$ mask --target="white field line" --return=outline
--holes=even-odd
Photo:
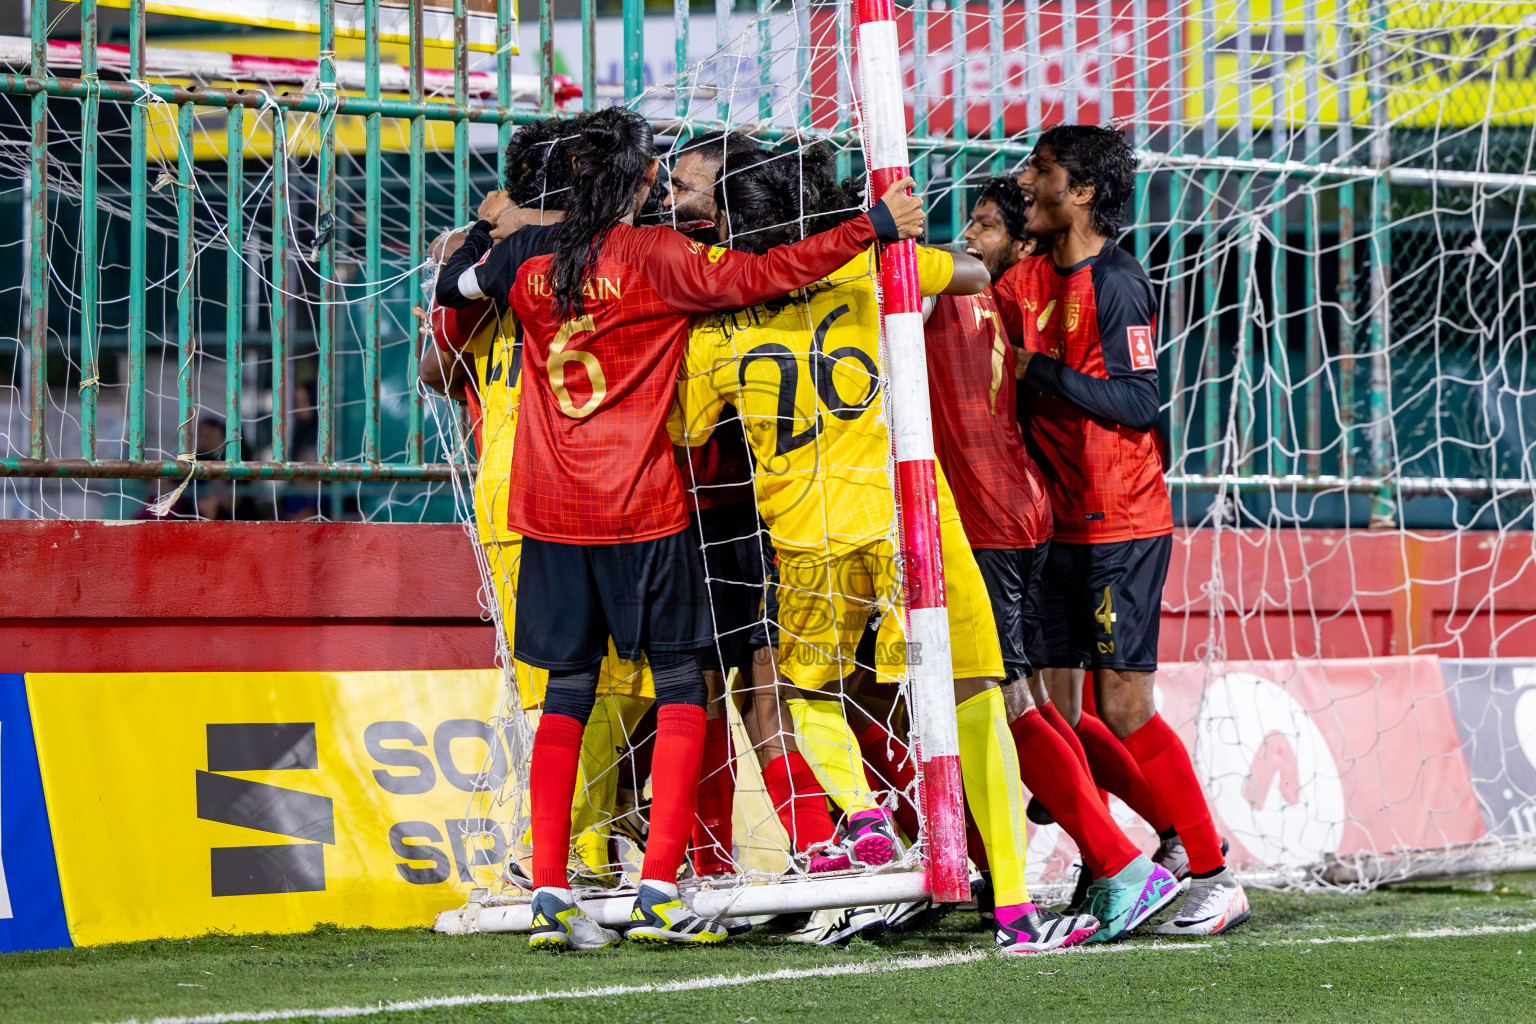
[[[1471,937],[1486,935],[1536,932],[1536,921],[1523,924],[1502,926],[1487,925],[1464,928],[1444,928],[1431,930],[1380,935],[1340,936],[1277,940],[1270,945],[1322,945],[1344,943],[1366,943],[1397,940]]]
[[[322,1008],[230,1012],[146,1019],[130,1018],[116,1024],[241,1024],[302,1019],[336,1019],[464,1006],[519,1004],[553,1000],[669,993],[741,986],[760,982],[891,973],[973,963],[997,956],[990,950],[970,950],[940,955],[928,955],[816,968],[788,968],[766,973],[709,976],[659,983],[509,994],[481,993]],[[1440,929],[1379,935],[1344,936],[1278,940],[1271,945],[1317,945],[1419,939],[1466,937],[1496,934],[1536,932],[1536,922],[1519,925]],[[1166,944],[1100,945],[1061,951],[1043,956],[1067,955],[1072,956],[1146,952],[1196,952],[1212,948],[1212,944],[1183,942]],[[1039,962],[1040,956],[1018,958],[1022,963]]]

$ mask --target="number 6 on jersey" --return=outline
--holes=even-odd
[[[565,347],[579,334],[592,332],[595,328],[592,316],[588,314],[574,318],[562,325],[549,349],[547,373],[551,388],[558,401],[563,414],[574,419],[582,419],[595,412],[607,392],[606,380],[599,362],[591,352],[582,350],[566,351]],[[584,367],[591,387],[590,400],[578,407],[572,399],[565,382],[566,365],[574,362]]]

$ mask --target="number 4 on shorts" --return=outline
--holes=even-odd
[[[1094,618],[1100,625],[1102,634],[1113,634],[1113,625],[1116,620],[1116,616],[1112,604],[1111,589],[1106,586],[1103,592],[1103,599],[1095,609]]]

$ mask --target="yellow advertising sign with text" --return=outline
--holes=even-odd
[[[1181,83],[1185,119],[1197,123],[1204,115],[1208,73],[1218,124],[1235,125],[1245,105],[1256,125],[1268,125],[1277,111],[1292,126],[1308,123],[1308,81],[1316,74],[1317,120],[1328,126],[1346,118],[1358,126],[1372,123],[1368,68],[1376,68],[1387,121],[1393,127],[1426,128],[1477,125],[1530,125],[1536,118],[1536,1],[1463,2],[1388,0],[1378,8],[1361,0],[1257,0],[1243,8],[1233,0],[1218,0],[1208,7],[1184,5],[1183,51],[1173,56],[1154,27],[1152,47],[1153,60],[1176,58],[1168,78]],[[1243,73],[1238,54],[1241,35],[1247,35],[1248,71]]]
[[[475,786],[483,768],[498,791],[508,774],[507,750],[483,716],[497,706],[502,674],[495,670],[373,673],[29,674],[27,686],[70,932],[78,945],[206,933],[307,930],[318,922],[374,927],[429,926],[435,913],[463,902],[476,875],[484,885],[504,856],[509,824],[492,827],[494,839],[466,840],[488,800]]]

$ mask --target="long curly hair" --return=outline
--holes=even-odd
[[[585,117],[578,133],[567,143],[572,173],[564,219],[554,227],[551,281],[555,310],[563,320],[584,313],[582,290],[597,264],[606,234],[633,210],[649,164],[656,154],[651,126],[639,113],[624,107],[609,107]]]
[[[716,188],[715,200],[725,219],[731,249],[761,254],[778,245],[792,244],[807,236],[830,228],[860,212],[857,199],[836,182],[834,154],[825,144],[819,144],[782,154],[760,149],[728,150]]]
[[[563,210],[569,197],[572,180],[570,146],[580,134],[585,115],[572,118],[547,118],[522,125],[513,134],[506,150],[506,172],[504,187],[511,199],[520,207]]]

